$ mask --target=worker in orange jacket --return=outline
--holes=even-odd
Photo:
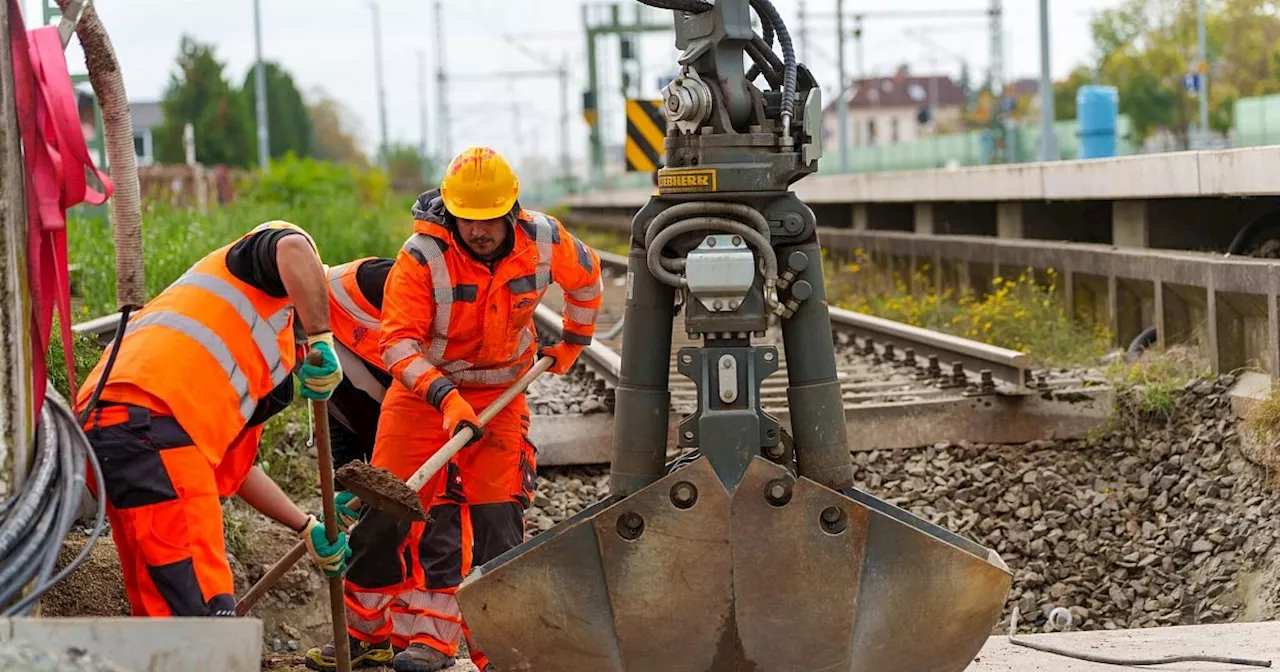
[[[343,378],[328,401],[331,443],[335,468],[357,459],[367,462],[371,459],[381,403],[393,378],[382,366],[379,342],[384,286],[394,260],[370,257],[358,259],[328,269],[329,310],[337,357],[342,366]],[[349,509],[344,511],[342,505],[349,497],[339,497],[339,514],[350,513]]]
[[[248,504],[301,536],[315,561],[329,577],[342,575],[350,555],[344,534],[329,544],[322,523],[297,507],[255,463],[264,422],[293,401],[292,373],[300,361],[294,323],[305,328],[307,346],[321,354],[321,364],[305,363],[298,370],[305,398],[327,399],[343,374],[333,349],[325,280],[314,242],[300,227],[275,220],[210,253],[130,318],[118,349],[99,399],[83,426],[99,462],[105,486],[106,508],[122,567],[125,586],[134,616],[235,616],[233,577],[225,552],[220,498],[237,494]],[[74,408],[83,414],[105,370],[106,353],[80,388]]]
[[[596,253],[569,234],[556,219],[518,206],[518,179],[503,157],[488,147],[466,149],[450,163],[439,189],[422,194],[413,208],[415,231],[398,255],[385,286],[381,340],[383,364],[396,378],[384,397],[372,462],[406,479],[464,426],[477,430],[472,441],[420,493],[433,522],[403,524],[375,511],[367,512],[353,535],[354,557],[346,588],[347,620],[354,658],[372,650],[391,656],[396,672],[433,672],[453,665],[465,630],[454,594],[469,571],[519,544],[523,538],[523,509],[528,506],[536,478],[535,449],[528,440],[529,408],[521,394],[480,430],[476,411],[488,405],[530,368],[539,349],[531,316],[551,282],[559,284],[565,295],[563,341],[541,352],[554,360],[551,373],[566,373],[592,338],[603,289]],[[312,669],[332,669],[332,644],[307,652]],[[473,662],[482,670],[492,669],[481,651],[469,645]],[[409,529],[402,542],[394,543],[400,525]]]

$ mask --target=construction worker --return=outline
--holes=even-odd
[[[394,521],[376,511],[366,512],[352,538],[354,556],[346,587],[347,619],[353,659],[364,665],[392,661],[396,672],[433,672],[453,665],[466,630],[454,595],[469,571],[519,544],[523,538],[523,511],[531,499],[536,474],[535,451],[527,436],[530,417],[525,395],[520,395],[480,429],[477,415],[531,367],[538,349],[532,313],[551,282],[559,284],[565,295],[563,340],[540,353],[555,360],[550,372],[564,375],[591,341],[602,296],[599,259],[550,216],[520,208],[518,179],[505,159],[489,147],[473,147],[461,153],[450,163],[439,189],[422,194],[413,208],[415,231],[398,254],[384,289],[381,346],[383,364],[395,378],[384,399],[371,463],[406,479],[452,436],[467,426],[476,431],[471,443],[427,484],[420,496],[432,519],[429,524]],[[333,669],[333,644],[307,652],[312,669]],[[482,652],[468,640],[472,660],[480,670],[492,670]]]
[[[125,586],[135,616],[235,616],[233,577],[225,552],[220,498],[237,494],[252,507],[296,532],[306,543],[314,562],[329,576],[341,576],[351,554],[344,535],[329,544],[322,523],[296,506],[260,468],[254,466],[264,422],[293,401],[292,373],[301,358],[294,323],[305,329],[307,347],[319,353],[321,364],[303,363],[298,370],[304,398],[327,399],[343,376],[333,348],[323,270],[312,238],[293,223],[275,221],[262,224],[237,240],[209,254],[130,318],[121,341],[111,345],[87,378],[76,400],[76,413],[84,413],[100,378],[107,377],[100,398],[83,426],[101,466],[111,530],[121,562]],[[104,374],[109,354],[118,344],[116,359]]]
[[[357,459],[367,462],[371,459],[381,403],[392,380],[391,375],[382,368],[379,343],[384,284],[394,260],[370,257],[359,259],[328,269],[329,310],[337,357],[342,366],[343,378],[328,401],[331,443],[335,468]]]

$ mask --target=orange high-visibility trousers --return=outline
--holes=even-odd
[[[528,506],[536,480],[535,449],[527,439],[530,416],[524,395],[519,395],[486,426],[481,441],[464,448],[422,490],[419,497],[432,518],[431,524],[402,522],[375,511],[368,512],[352,534],[353,559],[346,583],[349,632],[358,639],[376,643],[390,638],[397,647],[419,642],[456,656],[464,629],[454,593],[471,569],[520,544],[524,536],[523,509]],[[406,480],[450,438],[440,413],[398,382],[392,384],[383,402],[372,462]],[[478,414],[502,393],[503,389],[458,388]],[[472,660],[483,669],[483,654],[472,648]]]
[[[106,491],[106,510],[123,572],[123,579],[133,616],[235,616],[234,582],[225,551],[220,495],[235,492],[247,473],[261,433],[260,427],[246,431],[216,469],[173,418],[135,405],[107,405],[94,411],[83,428],[100,463]]]

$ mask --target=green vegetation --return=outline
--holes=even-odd
[[[51,342],[46,361],[48,377],[54,388],[71,402],[62,342],[59,330],[59,323],[56,317],[53,323]],[[76,381],[82,382],[95,366],[102,351],[93,337],[73,334],[72,339]]]
[[[921,266],[908,279],[878,264],[862,251],[856,251],[853,262],[841,265],[826,261],[828,299],[832,305],[1027,353],[1038,366],[1075,366],[1092,364],[1107,351],[1112,340],[1108,330],[1101,326],[1083,326],[1070,319],[1058,290],[1056,274],[1051,268],[1043,279],[1037,279],[1029,270],[1013,278],[996,276],[982,292],[945,289],[939,291],[932,281],[932,271],[928,265]]]
[[[628,255],[630,248],[630,240],[629,236],[611,229],[604,230],[591,228],[587,226],[575,225],[572,230],[573,235],[587,245],[595,249],[622,255]],[[551,212],[550,215],[559,217],[560,213]]]
[[[306,400],[295,393],[294,403],[266,423],[259,446],[259,466],[296,502],[315,495],[318,487],[318,476],[315,462],[311,457],[306,443],[311,434]]]
[[[1141,414],[1167,416],[1174,410],[1190,381],[1210,375],[1209,365],[1198,354],[1198,349],[1187,347],[1178,347],[1165,350],[1148,350],[1135,362],[1116,361],[1107,369],[1107,376],[1118,388],[1129,391],[1134,408]]]
[[[1124,0],[1119,6],[1096,13],[1091,26],[1095,50],[1093,62],[1076,67],[1070,77],[1055,84],[1055,104],[1060,118],[1074,118],[1074,97],[1080,84],[1099,83],[1118,87],[1120,111],[1133,122],[1134,140],[1139,143],[1164,127],[1185,145],[1190,127],[1197,117],[1198,99],[1183,87],[1184,74],[1195,71],[1198,57],[1196,3],[1165,0]],[[1273,3],[1260,0],[1207,0],[1206,4],[1206,29],[1210,79],[1209,93],[1210,125],[1215,132],[1226,132],[1233,126],[1234,102],[1239,98],[1280,92],[1280,59],[1276,55],[1280,40],[1280,20]]]
[[[202,214],[155,203],[143,206],[143,245],[148,296],[154,296],[209,252],[229,243],[264,221],[282,219],[299,225],[314,237],[326,263],[335,264],[366,256],[393,256],[412,229],[411,197],[392,194],[384,175],[348,166],[288,156],[272,165],[270,172],[254,177],[239,189],[236,201]],[[68,248],[71,262],[78,265],[77,290],[88,317],[115,311],[115,263],[111,229],[99,219],[79,219],[69,223]]]
[[[312,156],[313,137],[312,126],[305,103],[290,74],[274,62],[265,61],[263,66],[267,105],[269,157],[275,159],[290,154],[301,156]],[[256,69],[251,65],[247,71],[240,91],[251,118],[256,120]],[[256,157],[258,150],[257,135],[254,131],[249,149],[251,157]]]

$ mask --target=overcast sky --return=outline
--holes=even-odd
[[[580,0],[443,0],[453,149],[484,142],[520,158],[534,153],[554,158],[559,151],[560,86],[554,77],[514,80],[465,78],[469,75],[546,69],[567,59],[570,69],[570,148],[576,160],[585,155],[587,129],[581,115],[581,94],[586,82],[586,51]],[[283,63],[305,93],[319,86],[346,104],[360,120],[364,145],[372,150],[379,140],[372,13],[367,0],[261,0],[265,58]],[[114,43],[131,101],[159,100],[169,79],[182,33],[214,44],[232,82],[238,86],[254,60],[253,0],[99,0],[95,3]],[[417,143],[421,137],[417,52],[424,51],[430,75],[427,92],[430,148],[436,150],[436,20],[431,0],[379,0],[389,140]],[[978,82],[989,63],[989,33],[985,16],[970,18],[868,18],[864,28],[866,66],[871,73],[888,73],[904,61],[916,72],[928,72],[935,57],[940,71],[958,74],[960,58],[967,58]],[[1119,0],[1051,0],[1052,70],[1059,77],[1090,55],[1089,19],[1099,9],[1117,5]],[[1006,77],[1035,76],[1039,71],[1038,0],[1005,0]],[[808,64],[828,88],[836,82],[834,0],[804,0],[808,15]],[[648,33],[642,40],[642,72],[646,96],[657,97],[657,77],[673,69],[675,52],[670,33]],[[988,0],[846,0],[847,12],[886,10],[984,10]],[[601,87],[606,91],[618,91],[617,40],[601,39]],[[602,117],[613,140],[620,140],[624,127],[617,98],[602,100]],[[795,40],[800,40],[799,0],[774,0]],[[906,34],[908,27],[923,31],[943,50],[935,50]],[[23,0],[29,23],[39,18],[39,0]],[[73,72],[83,72],[83,58],[75,46],[68,53]],[[851,40],[845,56],[852,77],[856,52]]]

